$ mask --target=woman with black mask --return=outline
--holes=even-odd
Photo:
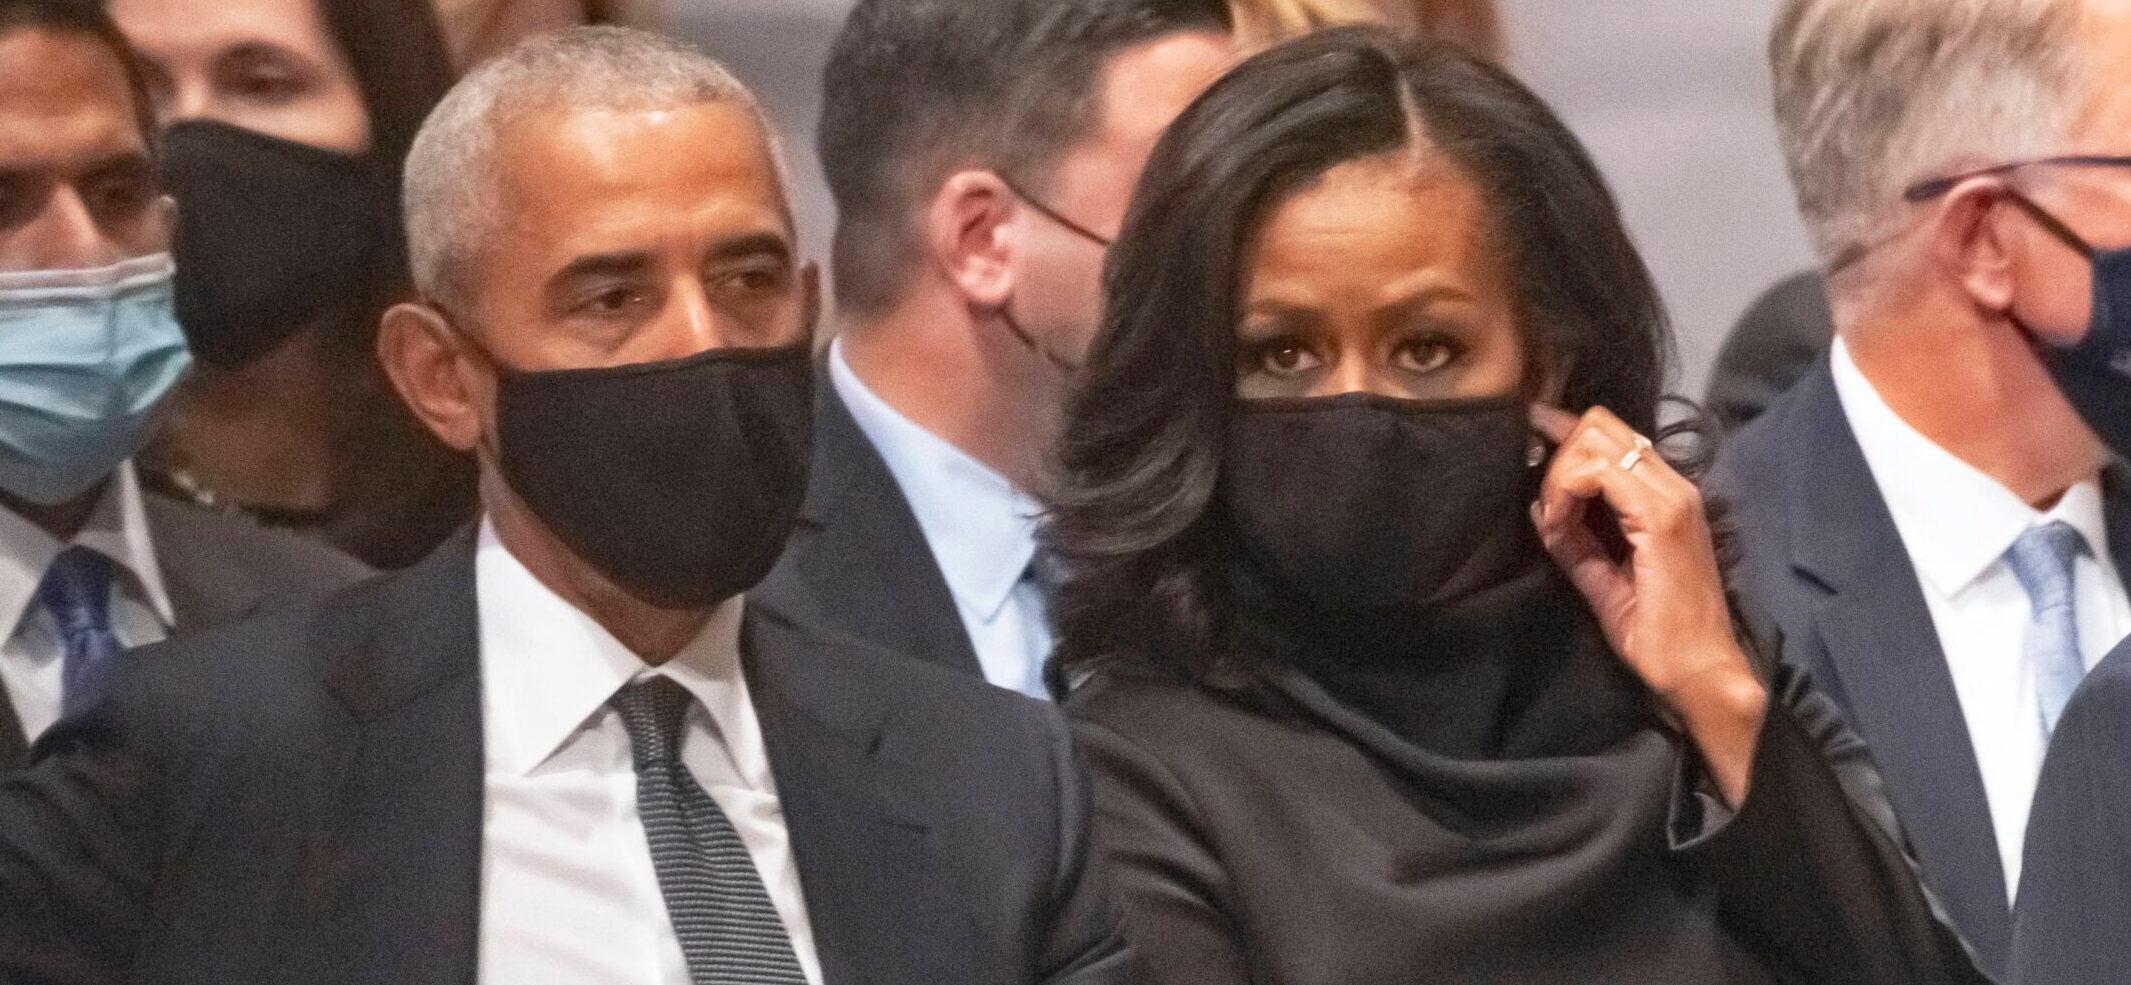
[[[1145,982],[1161,985],[1423,982],[1906,983],[1982,981],[1917,882],[1873,770],[1825,701],[1791,670],[1755,665],[1734,629],[1697,490],[1654,449],[1666,329],[1658,298],[1595,168],[1557,118],[1509,76],[1447,46],[1414,48],[1386,33],[1361,27],[1325,32],[1253,58],[1203,96],[1160,142],[1106,270],[1107,314],[1064,436],[1049,542],[1067,568],[1051,682],[1075,719],[1097,791],[1098,836]]]
[[[416,425],[385,385],[373,348],[378,316],[408,292],[398,204],[401,162],[422,119],[451,84],[449,61],[427,0],[107,0],[110,10],[142,57],[164,130],[162,153],[167,187],[177,202],[178,313],[200,367],[178,398],[172,420],[143,462],[160,490],[315,534],[380,567],[411,563],[472,515],[472,467]]]

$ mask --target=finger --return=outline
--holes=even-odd
[[[1578,416],[1567,411],[1544,404],[1534,403],[1530,409],[1531,421],[1535,430],[1550,442],[1557,446],[1565,444],[1582,421]]]
[[[1597,613],[1615,612],[1633,594],[1634,584],[1630,572],[1612,558],[1604,545],[1587,526],[1580,522],[1555,525],[1539,522],[1542,544],[1555,563]]]
[[[1630,470],[1620,469],[1616,461],[1586,457],[1566,464],[1551,474],[1547,483],[1542,486],[1542,503],[1546,509],[1545,519],[1548,524],[1577,522],[1586,504],[1593,500],[1602,501],[1619,517],[1624,535],[1667,529],[1671,520],[1685,506],[1679,495]]]

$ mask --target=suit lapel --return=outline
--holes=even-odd
[[[983,977],[973,966],[975,929],[936,868],[930,820],[920,797],[928,776],[895,758],[890,696],[867,686],[871,662],[889,658],[852,652],[802,633],[769,607],[750,603],[744,657],[827,985],[975,985]]]
[[[320,771],[298,882],[299,916],[289,951],[286,982],[470,984],[476,979],[483,788],[483,739],[471,531],[456,536],[420,567],[366,589],[365,600],[341,611],[349,617],[324,629],[330,689],[348,712]]]
[[[1815,621],[1834,680],[1828,682],[1842,697],[1854,725],[1869,745],[1929,879],[1988,962],[2002,960],[2010,931],[2005,882],[1981,776],[1959,700],[1917,574],[1840,404],[1826,363],[1804,382],[1788,438],[1799,453],[1788,461],[1787,497],[1793,569],[1820,592]]]
[[[2103,508],[2105,534],[2109,541],[2108,548],[2120,578],[2126,582],[2127,590],[2131,590],[2131,463],[2118,459],[2106,468],[2102,474]]]
[[[983,671],[936,559],[898,483],[834,389],[825,367],[818,369],[813,470],[805,505],[786,560],[811,597],[811,606],[834,622],[841,633],[974,675]]]
[[[0,689],[0,774],[27,766],[29,762],[29,744],[18,715],[4,689]]]

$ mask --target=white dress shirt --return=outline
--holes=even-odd
[[[1995,480],[1941,448],[1902,420],[1881,398],[1838,339],[1832,353],[1833,374],[1840,402],[1918,575],[1974,747],[2001,856],[2009,895],[2018,889],[2024,835],[2045,747],[2038,719],[2037,675],[2023,645],[2033,612],[2029,597],[2004,557],[2014,541],[2031,528],[2062,520],[2083,536],[2090,552],[2075,562],[2075,604],[2083,659],[2089,669],[2131,632],[2131,606],[2109,550],[2099,476],[2075,485],[2047,512],[2035,510]]]
[[[484,521],[476,561],[485,743],[485,782],[479,980],[485,985],[689,985],[690,975],[670,921],[638,808],[629,735],[607,700],[634,679],[669,676],[694,695],[680,749],[683,764],[733,823],[755,863],[809,983],[820,985],[821,972],[782,809],[739,658],[742,603],[737,597],[720,608],[697,639],[664,666],[651,668],[594,620],[553,593],[511,555]]]
[[[1035,533],[1041,506],[987,466],[908,419],[863,384],[845,361],[838,342],[832,342],[828,357],[830,380],[862,431],[882,457],[911,508],[952,595],[985,676],[991,683],[1048,700],[1040,674],[1053,645],[1042,590],[1026,575],[1037,550]]]
[[[28,738],[33,741],[58,720],[62,708],[64,640],[51,613],[35,600],[47,569],[65,548],[76,545],[95,550],[114,561],[116,575],[110,598],[109,622],[116,638],[129,648],[163,640],[175,622],[146,522],[138,481],[130,461],[117,468],[82,529],[66,544],[15,512],[0,508],[0,617],[11,630],[0,652],[0,682]]]

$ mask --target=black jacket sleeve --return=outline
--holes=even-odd
[[[137,692],[122,688],[98,709],[55,728],[39,744],[36,765],[0,781],[0,981],[15,985],[90,985],[124,980],[151,918],[152,874],[159,851],[153,834],[164,830],[159,793],[169,779],[166,760],[158,751],[183,737],[164,734],[159,742],[146,739],[164,731],[145,721]]]
[[[1836,707],[1794,666],[1775,669],[1769,711],[1756,749],[1747,801],[1735,814],[1706,793],[1685,785],[1675,813],[1674,844],[1688,865],[1699,867],[1719,890],[1724,917],[1772,968],[1790,982],[1891,985],[1989,982],[1922,883],[1864,744],[1848,728]]]
[[[1124,910],[1127,939],[1161,944],[1134,952],[1134,981],[1146,985],[1244,985],[1251,980],[1247,953],[1238,928],[1228,911],[1228,879],[1218,858],[1201,833],[1188,790],[1161,760],[1111,729],[1081,720],[1075,727],[1090,770],[1097,778],[1096,827],[1104,878],[1119,898],[1132,901]]]
[[[1056,769],[1060,823],[1058,861],[1049,908],[1048,935],[1041,952],[1043,964],[1038,980],[1049,985],[1123,985],[1128,980],[1129,958],[1115,903],[1093,858],[1093,807],[1085,769],[1069,730],[1061,718],[1051,715],[1053,759]]]

